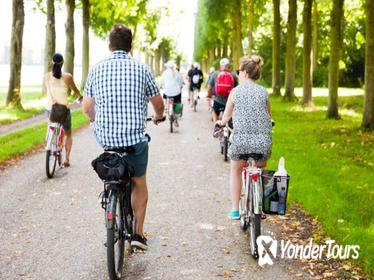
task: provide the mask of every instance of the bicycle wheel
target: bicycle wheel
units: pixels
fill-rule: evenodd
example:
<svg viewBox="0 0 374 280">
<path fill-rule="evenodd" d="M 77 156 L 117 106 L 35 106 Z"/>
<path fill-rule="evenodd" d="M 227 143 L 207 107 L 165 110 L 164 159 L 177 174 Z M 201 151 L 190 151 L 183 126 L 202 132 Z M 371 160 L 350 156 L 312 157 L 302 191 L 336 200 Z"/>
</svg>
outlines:
<svg viewBox="0 0 374 280">
<path fill-rule="evenodd" d="M 56 157 L 51 151 L 52 150 L 47 150 L 46 153 L 46 174 L 48 178 L 52 178 L 54 174 L 56 167 L 57 158 Z"/>
<path fill-rule="evenodd" d="M 171 116 L 169 117 L 170 125 L 170 133 L 173 133 L 173 126 L 174 120 L 173 116 Z"/>
<path fill-rule="evenodd" d="M 258 252 L 258 247 L 256 242 L 257 238 L 257 237 L 261 235 L 261 214 L 255 214 L 254 211 L 254 202 L 253 204 L 254 198 L 254 186 L 252 185 L 250 189 L 250 197 L 249 201 L 250 211 L 250 229 L 249 236 L 251 255 L 256 259 L 259 257 Z"/>
<path fill-rule="evenodd" d="M 107 263 L 109 276 L 111 280 L 116 280 L 121 278 L 122 274 L 122 270 L 124 258 L 124 245 L 125 237 L 123 231 L 123 208 L 121 200 L 114 193 L 112 199 L 109 199 L 110 203 L 115 203 L 107 209 L 112 209 L 112 219 L 113 225 L 107 229 Z"/>
<path fill-rule="evenodd" d="M 224 161 L 228 161 L 228 137 L 226 136 L 224 136 L 223 143 L 223 149 Z"/>
</svg>

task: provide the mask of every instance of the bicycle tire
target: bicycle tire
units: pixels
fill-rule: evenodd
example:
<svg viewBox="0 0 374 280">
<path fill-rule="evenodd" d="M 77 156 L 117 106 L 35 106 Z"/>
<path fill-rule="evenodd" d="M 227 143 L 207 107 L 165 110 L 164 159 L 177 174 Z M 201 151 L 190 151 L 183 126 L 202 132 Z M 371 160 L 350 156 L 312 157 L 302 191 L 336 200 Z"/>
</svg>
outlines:
<svg viewBox="0 0 374 280">
<path fill-rule="evenodd" d="M 197 112 L 197 100 L 194 100 L 194 112 Z"/>
<path fill-rule="evenodd" d="M 245 215 L 242 215 L 244 211 L 245 207 L 244 207 L 246 202 L 247 206 L 247 212 L 248 210 L 248 196 L 247 198 L 245 194 L 243 195 L 245 196 L 241 197 L 239 204 L 240 222 L 240 226 L 243 231 L 247 230 L 249 223 L 246 218 Z"/>
<path fill-rule="evenodd" d="M 122 271 L 124 260 L 124 244 L 125 238 L 123 230 L 123 210 L 122 212 L 123 206 L 121 200 L 113 193 L 114 198 L 109 199 L 110 203 L 115 203 L 115 205 L 111 207 L 109 205 L 109 209 L 112 209 L 113 226 L 107 229 L 107 244 L 106 242 L 107 250 L 107 261 L 108 273 L 111 280 L 116 280 L 122 278 Z M 116 258 L 117 253 L 118 257 Z"/>
<path fill-rule="evenodd" d="M 228 137 L 226 136 L 224 136 L 223 144 L 223 148 L 224 160 L 226 163 L 228 160 Z"/>
<path fill-rule="evenodd" d="M 256 214 L 254 213 L 253 192 L 253 187 L 251 188 L 250 203 L 250 210 L 251 208 L 250 215 L 250 223 L 249 228 L 250 226 L 249 238 L 251 254 L 253 258 L 258 259 L 259 256 L 258 251 L 258 246 L 256 242 L 257 238 L 261 235 L 261 214 Z"/>
<path fill-rule="evenodd" d="M 170 133 L 173 133 L 173 126 L 174 120 L 172 116 L 170 116 Z"/>
<path fill-rule="evenodd" d="M 56 167 L 57 158 L 55 154 L 54 154 L 50 152 L 52 151 L 48 150 L 46 152 L 46 173 L 47 177 L 51 179 L 54 175 L 54 174 Z M 52 162 L 51 160 L 52 158 Z"/>
</svg>

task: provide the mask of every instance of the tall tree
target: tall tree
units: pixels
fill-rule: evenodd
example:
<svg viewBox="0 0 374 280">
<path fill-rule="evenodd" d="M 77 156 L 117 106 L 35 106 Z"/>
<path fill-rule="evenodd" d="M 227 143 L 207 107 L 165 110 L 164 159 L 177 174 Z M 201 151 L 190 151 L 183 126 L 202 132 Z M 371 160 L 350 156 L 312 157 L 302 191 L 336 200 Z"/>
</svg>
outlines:
<svg viewBox="0 0 374 280">
<path fill-rule="evenodd" d="M 254 43 L 253 41 L 254 25 L 255 13 L 254 9 L 255 5 L 254 4 L 255 0 L 249 0 L 248 7 L 248 55 L 251 55 L 253 50 Z"/>
<path fill-rule="evenodd" d="M 317 0 L 313 0 L 312 9 L 312 67 L 313 73 L 317 66 L 318 50 L 318 5 Z"/>
<path fill-rule="evenodd" d="M 81 0 L 82 2 L 82 7 L 83 15 L 82 19 L 83 29 L 83 33 L 82 54 L 82 76 L 81 87 L 84 87 L 85 85 L 89 69 L 89 38 L 90 16 L 90 0 Z"/>
<path fill-rule="evenodd" d="M 303 17 L 303 37 L 304 35 L 303 42 L 303 93 L 302 104 L 307 105 L 312 105 L 312 83 L 311 60 L 311 47 L 312 31 L 311 20 L 312 4 L 312 0 L 304 0 Z"/>
<path fill-rule="evenodd" d="M 74 58 L 75 54 L 74 39 L 74 16 L 75 4 L 75 0 L 66 0 L 65 2 L 67 13 L 67 19 L 65 25 L 66 42 L 65 49 L 65 56 L 64 71 L 73 74 L 74 70 Z"/>
<path fill-rule="evenodd" d="M 289 0 L 288 22 L 287 25 L 287 45 L 286 56 L 285 79 L 285 92 L 284 99 L 288 101 L 293 101 L 297 99 L 294 92 L 295 83 L 296 61 L 296 51 L 295 53 L 296 45 L 296 38 L 297 16 L 297 0 Z"/>
<path fill-rule="evenodd" d="M 243 52 L 242 48 L 242 44 L 241 23 L 241 1 L 239 0 L 234 0 L 233 19 L 234 25 L 234 29 L 233 33 L 234 37 L 233 44 L 233 61 L 232 65 L 236 70 L 239 66 L 239 62 L 240 58 L 241 57 Z"/>
<path fill-rule="evenodd" d="M 12 7 L 12 12 L 13 18 L 12 25 L 10 57 L 10 76 L 8 92 L 6 101 L 6 105 L 8 106 L 22 109 L 21 100 L 21 78 L 22 56 L 23 31 L 24 27 L 24 5 L 23 0 L 13 0 Z"/>
<path fill-rule="evenodd" d="M 329 93 L 328 104 L 327 117 L 332 118 L 339 119 L 338 109 L 338 105 L 337 101 L 338 97 L 339 75 L 339 61 L 341 57 L 342 51 L 342 28 L 343 10 L 344 0 L 333 0 L 333 8 L 331 14 L 331 30 L 330 51 L 328 83 L 329 85 Z"/>
<path fill-rule="evenodd" d="M 46 33 L 45 41 L 44 60 L 44 71 L 45 73 L 49 71 L 50 69 L 52 56 L 54 55 L 55 51 L 56 40 L 55 25 L 55 11 L 54 0 L 47 0 L 47 12 Z"/>
<path fill-rule="evenodd" d="M 366 32 L 365 69 L 365 100 L 363 117 L 363 121 L 362 125 L 365 130 L 374 130 L 374 1 L 370 0 L 366 0 Z"/>
<path fill-rule="evenodd" d="M 280 96 L 281 79 L 280 74 L 280 35 L 281 31 L 280 24 L 280 0 L 273 0 L 273 34 L 272 57 L 272 82 L 273 92 L 276 96 Z"/>
</svg>

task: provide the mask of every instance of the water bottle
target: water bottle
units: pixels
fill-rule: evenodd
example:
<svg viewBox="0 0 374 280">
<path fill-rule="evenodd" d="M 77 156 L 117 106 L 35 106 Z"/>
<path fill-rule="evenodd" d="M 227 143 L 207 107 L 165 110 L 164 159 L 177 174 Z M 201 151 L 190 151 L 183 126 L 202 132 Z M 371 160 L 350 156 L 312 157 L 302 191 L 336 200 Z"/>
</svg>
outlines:
<svg viewBox="0 0 374 280">
<path fill-rule="evenodd" d="M 277 189 L 277 180 L 274 180 L 273 190 L 270 196 L 269 195 L 270 205 L 270 212 L 275 214 L 278 213 L 278 207 L 279 197 Z"/>
<path fill-rule="evenodd" d="M 282 187 L 282 188 L 279 195 L 278 210 L 278 214 L 281 215 L 285 215 L 286 203 L 286 191 L 284 187 Z"/>
<path fill-rule="evenodd" d="M 279 199 L 277 207 L 278 207 L 278 214 L 283 215 L 285 214 L 286 205 L 287 187 L 287 176 L 288 176 L 287 172 L 285 168 L 285 160 L 282 156 L 279 161 L 278 168 L 278 169 L 274 174 L 274 180 L 277 181 L 277 187 L 278 195 Z"/>
</svg>

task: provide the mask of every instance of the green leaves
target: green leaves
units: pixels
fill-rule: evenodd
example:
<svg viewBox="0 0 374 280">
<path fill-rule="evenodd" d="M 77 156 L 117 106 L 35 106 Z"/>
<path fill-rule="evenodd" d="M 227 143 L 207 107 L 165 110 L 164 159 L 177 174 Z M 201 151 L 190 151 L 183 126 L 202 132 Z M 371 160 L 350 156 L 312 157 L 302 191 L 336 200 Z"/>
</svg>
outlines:
<svg viewBox="0 0 374 280">
<path fill-rule="evenodd" d="M 90 11 L 91 15 L 91 26 L 94 32 L 100 37 L 105 38 L 112 27 L 114 23 L 121 23 L 133 28 L 135 28 L 139 22 L 141 22 L 146 14 L 146 7 L 148 0 L 129 0 L 125 1 L 119 0 L 106 1 L 98 0 L 90 0 L 91 7 Z"/>
</svg>

